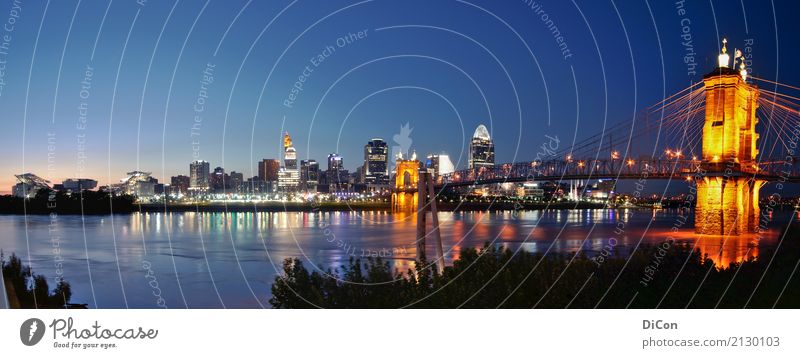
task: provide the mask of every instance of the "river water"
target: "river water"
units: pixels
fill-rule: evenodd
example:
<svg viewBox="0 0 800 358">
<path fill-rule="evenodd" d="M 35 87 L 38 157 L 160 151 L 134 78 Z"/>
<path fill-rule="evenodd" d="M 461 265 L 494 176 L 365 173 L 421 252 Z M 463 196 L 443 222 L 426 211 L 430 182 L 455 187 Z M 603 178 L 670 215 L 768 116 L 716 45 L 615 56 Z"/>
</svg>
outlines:
<svg viewBox="0 0 800 358">
<path fill-rule="evenodd" d="M 138 213 L 108 216 L 0 216 L 0 247 L 6 255 L 14 252 L 37 273 L 47 276 L 52 286 L 60 273 L 72 286 L 74 303 L 86 303 L 92 308 L 250 308 L 269 307 L 270 287 L 285 258 L 300 257 L 308 267 L 334 268 L 347 262 L 351 256 L 379 256 L 389 259 L 393 266 L 402 270 L 409 268 L 415 256 L 415 216 L 377 211 L 371 212 L 187 213 Z M 760 249 L 778 244 L 780 230 L 791 218 L 791 212 L 774 212 L 769 230 L 757 236 L 697 238 L 693 233 L 691 213 L 674 210 L 586 209 L 565 210 L 440 213 L 441 233 L 448 263 L 457 257 L 461 247 L 481 247 L 485 243 L 533 252 L 574 252 L 581 250 L 592 256 L 611 245 L 624 255 L 640 244 L 657 244 L 670 237 L 695 244 L 721 266 L 758 254 Z M 430 238 L 428 257 L 434 256 Z"/>
</svg>

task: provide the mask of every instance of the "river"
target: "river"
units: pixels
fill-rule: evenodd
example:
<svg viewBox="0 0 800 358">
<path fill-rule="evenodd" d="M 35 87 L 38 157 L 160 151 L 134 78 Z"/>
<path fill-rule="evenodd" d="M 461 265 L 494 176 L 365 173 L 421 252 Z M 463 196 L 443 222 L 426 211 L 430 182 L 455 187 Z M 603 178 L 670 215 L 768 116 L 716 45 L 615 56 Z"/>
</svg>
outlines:
<svg viewBox="0 0 800 358">
<path fill-rule="evenodd" d="M 376 211 L 362 212 L 198 213 L 138 213 L 108 216 L 0 216 L 0 246 L 6 256 L 14 252 L 37 273 L 47 276 L 52 286 L 60 274 L 72 285 L 74 303 L 87 303 L 90 308 L 250 308 L 269 307 L 270 287 L 285 258 L 300 257 L 308 267 L 337 267 L 353 256 L 381 256 L 389 259 L 393 266 L 402 270 L 409 269 L 415 254 L 415 216 Z M 448 263 L 455 259 L 463 247 L 481 247 L 485 243 L 533 252 L 574 252 L 580 250 L 594 256 L 605 248 L 614 247 L 622 256 L 641 244 L 657 244 L 670 237 L 693 244 L 721 266 L 758 254 L 759 249 L 778 244 L 780 228 L 788 223 L 792 212 L 774 212 L 769 229 L 761 234 L 727 238 L 717 237 L 698 238 L 693 233 L 691 213 L 675 210 L 586 209 L 582 210 L 553 210 L 440 213 L 441 233 Z M 434 255 L 430 238 L 428 258 Z"/>
</svg>

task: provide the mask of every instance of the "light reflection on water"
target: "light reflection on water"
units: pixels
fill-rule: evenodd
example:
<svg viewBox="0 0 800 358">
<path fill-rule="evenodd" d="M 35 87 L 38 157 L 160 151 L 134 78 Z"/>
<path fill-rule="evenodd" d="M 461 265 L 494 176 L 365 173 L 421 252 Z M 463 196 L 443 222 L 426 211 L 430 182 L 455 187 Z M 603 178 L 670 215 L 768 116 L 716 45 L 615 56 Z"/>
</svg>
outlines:
<svg viewBox="0 0 800 358">
<path fill-rule="evenodd" d="M 64 277 L 72 284 L 75 302 L 88 303 L 95 308 L 91 293 L 90 270 L 98 308 L 125 307 L 124 296 L 130 307 L 156 307 L 152 278 L 169 308 L 193 307 L 255 307 L 268 306 L 270 286 L 282 261 L 290 257 L 302 257 L 307 266 L 337 267 L 348 262 L 351 256 L 379 256 L 388 258 L 394 267 L 402 271 L 411 268 L 415 255 L 415 216 L 411 214 L 371 211 L 365 212 L 220 213 L 136 213 L 128 215 L 100 216 L 59 216 L 55 224 L 58 235 L 55 244 L 48 232 L 49 216 L 27 216 L 27 225 L 31 262 L 36 272 L 55 278 L 55 246 L 59 247 L 64 269 Z M 672 235 L 677 241 L 694 243 L 718 265 L 723 266 L 758 255 L 759 249 L 777 243 L 777 228 L 787 223 L 791 213 L 775 213 L 773 229 L 761 234 L 737 237 L 697 237 L 689 223 L 673 234 L 672 229 L 682 212 L 674 210 L 587 209 L 513 212 L 440 212 L 440 225 L 448 262 L 458 258 L 458 252 L 465 247 L 479 247 L 488 241 L 496 246 L 542 253 L 549 251 L 567 253 L 581 250 L 592 256 L 614 242 L 622 254 L 626 254 L 641 241 L 644 245 L 660 243 Z M 27 262 L 26 224 L 23 216 L 0 216 L 0 246 L 6 254 L 14 251 Z M 144 259 L 152 264 L 152 277 L 146 278 L 142 265 Z M 430 238 L 428 257 L 433 256 Z"/>
</svg>

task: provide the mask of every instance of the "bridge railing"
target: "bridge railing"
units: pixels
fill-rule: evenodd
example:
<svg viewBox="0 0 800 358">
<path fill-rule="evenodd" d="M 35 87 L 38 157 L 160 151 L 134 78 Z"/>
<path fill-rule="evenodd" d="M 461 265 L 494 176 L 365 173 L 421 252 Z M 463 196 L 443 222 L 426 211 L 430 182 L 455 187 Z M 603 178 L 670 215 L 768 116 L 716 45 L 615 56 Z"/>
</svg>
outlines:
<svg viewBox="0 0 800 358">
<path fill-rule="evenodd" d="M 656 159 L 602 159 L 580 160 L 555 160 L 507 163 L 488 168 L 465 169 L 442 175 L 437 178 L 437 185 L 464 185 L 541 180 L 618 178 L 623 179 L 650 178 L 672 178 L 677 179 L 691 177 L 715 168 L 699 160 L 654 158 Z M 746 164 L 737 164 L 733 167 L 723 168 L 719 171 L 729 170 L 733 173 L 748 175 L 768 180 L 779 180 L 783 178 L 788 181 L 800 181 L 800 170 L 797 159 L 788 160 L 785 158 L 781 160 L 775 160 Z"/>
</svg>

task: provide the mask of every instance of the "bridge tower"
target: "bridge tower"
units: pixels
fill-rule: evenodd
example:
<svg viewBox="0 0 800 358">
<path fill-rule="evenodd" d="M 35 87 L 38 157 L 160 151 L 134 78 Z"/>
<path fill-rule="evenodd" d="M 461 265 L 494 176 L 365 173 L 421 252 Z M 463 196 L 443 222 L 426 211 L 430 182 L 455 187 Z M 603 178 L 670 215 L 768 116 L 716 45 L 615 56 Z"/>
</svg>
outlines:
<svg viewBox="0 0 800 358">
<path fill-rule="evenodd" d="M 417 261 L 426 261 L 426 239 L 430 236 L 435 240 L 434 247 L 436 256 L 435 260 L 439 273 L 443 272 L 445 263 L 442 240 L 439 228 L 438 213 L 434 188 L 434 179 L 432 173 L 421 165 L 415 154 L 409 159 L 397 158 L 395 168 L 395 183 L 392 195 L 392 203 L 393 211 L 398 215 L 411 213 L 412 217 L 416 217 L 416 239 Z M 427 225 L 427 212 L 431 212 L 432 229 L 428 232 Z"/>
<path fill-rule="evenodd" d="M 757 170 L 756 162 L 758 151 L 756 142 L 758 138 L 755 127 L 758 120 L 756 116 L 757 102 L 759 91 L 757 87 L 746 82 L 747 73 L 744 67 L 744 58 L 740 59 L 740 72 L 730 68 L 726 45 L 724 38 L 722 52 L 719 56 L 719 66 L 712 72 L 704 76 L 705 102 L 705 122 L 702 135 L 702 161 L 700 165 L 701 172 L 705 172 L 697 181 L 695 232 L 700 234 L 719 235 L 737 235 L 754 231 L 758 226 L 759 206 L 759 190 L 765 181 L 754 179 L 753 173 Z"/>
<path fill-rule="evenodd" d="M 408 160 L 398 158 L 396 162 L 395 171 L 395 184 L 392 195 L 392 203 L 393 211 L 400 212 L 412 212 L 417 209 L 418 195 L 417 191 L 418 185 L 420 179 L 419 175 L 419 171 L 421 167 L 421 163 L 415 158 Z"/>
</svg>

